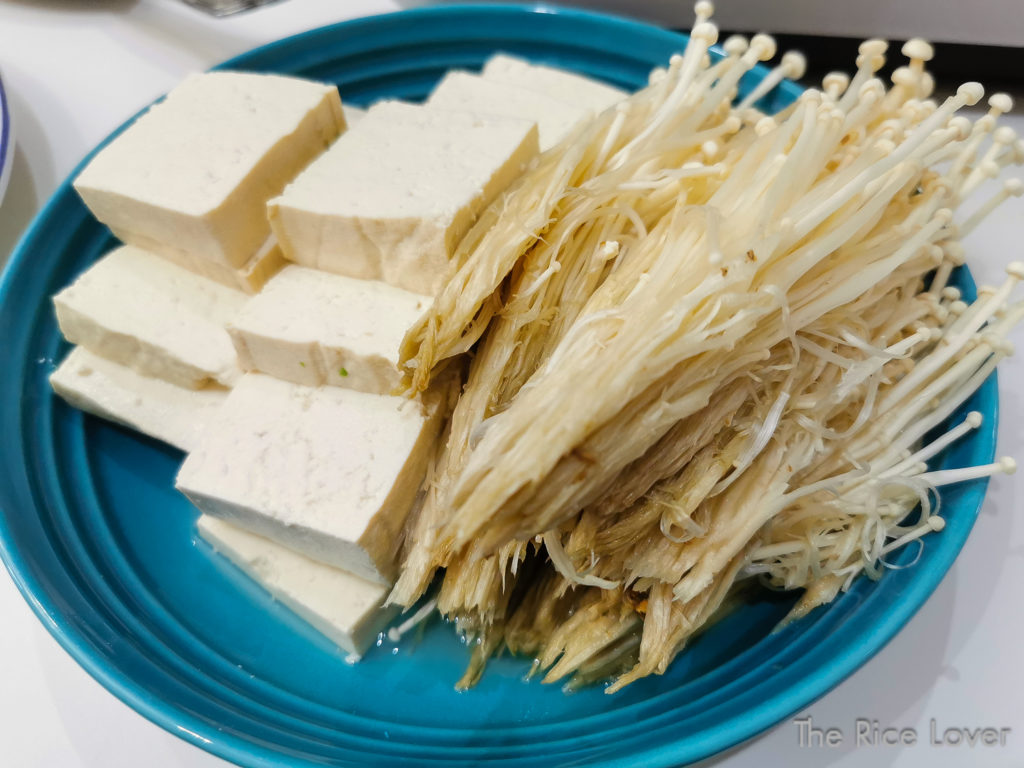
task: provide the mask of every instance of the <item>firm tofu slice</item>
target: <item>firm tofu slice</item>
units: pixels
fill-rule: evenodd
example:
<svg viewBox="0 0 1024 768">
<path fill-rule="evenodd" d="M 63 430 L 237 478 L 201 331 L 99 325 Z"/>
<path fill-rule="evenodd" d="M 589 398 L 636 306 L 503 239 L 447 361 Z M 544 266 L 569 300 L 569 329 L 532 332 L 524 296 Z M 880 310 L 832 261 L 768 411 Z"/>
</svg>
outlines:
<svg viewBox="0 0 1024 768">
<path fill-rule="evenodd" d="M 298 264 L 356 278 L 378 280 L 421 294 L 435 294 L 444 282 L 453 251 L 480 211 L 518 175 L 538 152 L 536 124 L 529 120 L 462 112 L 384 101 L 371 107 L 366 115 L 267 206 L 273 231 L 286 257 Z"/>
<path fill-rule="evenodd" d="M 193 449 L 204 426 L 214 418 L 226 399 L 227 390 L 218 386 L 196 390 L 183 388 L 158 379 L 143 376 L 128 368 L 100 357 L 80 347 L 75 347 L 50 377 L 50 383 L 56 393 L 73 406 L 97 416 L 126 426 L 185 451 Z"/>
<path fill-rule="evenodd" d="M 366 109 L 345 104 L 343 109 L 346 122 L 349 128 L 366 116 Z"/>
<path fill-rule="evenodd" d="M 164 252 L 160 255 L 198 275 L 215 281 L 221 284 L 249 294 L 255 294 L 278 272 L 288 263 L 280 249 L 274 236 L 270 235 L 258 251 L 240 268 L 230 267 L 190 253 L 180 252 Z"/>
<path fill-rule="evenodd" d="M 75 180 L 75 187 L 90 210 L 123 241 L 171 256 L 184 253 L 238 269 L 251 259 L 270 234 L 264 204 L 273 197 L 346 128 L 340 100 L 335 86 L 282 76 L 235 72 L 212 72 L 190 76 L 101 151 Z"/>
<path fill-rule="evenodd" d="M 305 387 L 251 372 L 245 375 L 228 396 L 222 410 L 184 462 L 176 484 L 202 512 L 228 520 L 317 560 L 386 585 L 394 576 L 398 534 L 418 492 L 439 427 L 440 408 L 426 408 L 418 401 L 333 387 Z"/>
<path fill-rule="evenodd" d="M 600 112 L 625 98 L 628 94 L 622 90 L 565 70 L 531 63 L 525 60 L 504 54 L 496 54 L 487 61 L 481 73 L 485 79 L 501 83 L 506 83 L 538 91 L 553 99 L 582 108 Z"/>
<path fill-rule="evenodd" d="M 426 103 L 437 108 L 525 118 L 535 121 L 538 126 L 540 151 L 545 151 L 556 144 L 579 123 L 594 114 L 595 110 L 573 105 L 548 96 L 541 92 L 510 83 L 490 80 L 478 75 L 461 71 L 450 71 L 434 89 Z"/>
<path fill-rule="evenodd" d="M 260 294 L 250 299 L 228 327 L 243 369 L 259 371 L 281 379 L 311 386 L 329 384 L 377 394 L 389 394 L 399 385 L 398 350 L 405 332 L 430 305 L 432 299 L 376 281 L 360 280 L 290 264 L 270 281 Z"/>
<path fill-rule="evenodd" d="M 57 320 L 63 334 L 70 342 L 140 373 L 184 387 L 196 389 L 214 381 L 229 387 L 240 375 L 236 353 L 224 326 L 244 305 L 247 295 L 188 271 L 155 254 L 130 246 L 122 246 L 103 257 L 54 298 Z"/>
<path fill-rule="evenodd" d="M 377 635 L 398 613 L 397 606 L 384 607 L 383 603 L 388 593 L 387 587 L 310 559 L 284 546 L 212 516 L 204 515 L 198 519 L 197 526 L 200 536 L 218 552 L 236 565 L 275 598 L 345 651 L 360 656 L 373 644 Z"/>
</svg>

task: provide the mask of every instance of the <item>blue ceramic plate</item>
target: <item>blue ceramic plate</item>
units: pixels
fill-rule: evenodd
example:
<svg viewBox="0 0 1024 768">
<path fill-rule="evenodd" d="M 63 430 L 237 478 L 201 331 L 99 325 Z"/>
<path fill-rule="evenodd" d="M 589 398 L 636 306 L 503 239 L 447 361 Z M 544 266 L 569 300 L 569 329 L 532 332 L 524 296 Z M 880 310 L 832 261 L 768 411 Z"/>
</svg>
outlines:
<svg viewBox="0 0 1024 768">
<path fill-rule="evenodd" d="M 0 385 L 0 554 L 32 607 L 61 644 L 109 690 L 162 727 L 212 752 L 246 766 L 408 764 L 454 766 L 501 758 L 504 765 L 669 766 L 696 760 L 736 744 L 779 722 L 832 688 L 880 649 L 924 602 L 950 566 L 974 523 L 986 486 L 981 481 L 944 493 L 945 532 L 930 539 L 915 567 L 886 573 L 878 584 L 864 579 L 829 607 L 773 636 L 770 631 L 792 602 L 784 597 L 741 608 L 704 635 L 661 676 L 643 680 L 610 697 L 597 687 L 566 696 L 558 687 L 523 681 L 528 662 L 506 657 L 493 662 L 477 689 L 461 694 L 452 690 L 468 656 L 449 627 L 436 623 L 414 649 L 378 647 L 357 667 L 345 664 L 342 654 L 195 539 L 195 510 L 171 486 L 181 455 L 174 450 L 77 412 L 52 396 L 46 377 L 64 352 L 48 298 L 115 243 L 65 182 L 26 233 L 0 283 L 0 315 L 6 366 Z M 685 46 L 686 38 L 647 25 L 595 14 L 544 7 L 486 6 L 416 10 L 323 28 L 255 50 L 224 64 L 228 67 L 295 74 L 337 83 L 344 98 L 361 105 L 384 96 L 419 99 L 449 67 L 477 68 L 494 51 L 502 50 L 576 70 L 627 88 L 642 85 L 650 68 Z M 985 427 L 943 458 L 944 467 L 989 462 L 993 455 L 997 388 L 990 380 L 968 405 L 986 414 Z M 788 83 L 767 107 L 779 107 L 793 98 L 797 88 Z M 959 279 L 969 295 L 974 287 L 966 273 Z"/>
</svg>

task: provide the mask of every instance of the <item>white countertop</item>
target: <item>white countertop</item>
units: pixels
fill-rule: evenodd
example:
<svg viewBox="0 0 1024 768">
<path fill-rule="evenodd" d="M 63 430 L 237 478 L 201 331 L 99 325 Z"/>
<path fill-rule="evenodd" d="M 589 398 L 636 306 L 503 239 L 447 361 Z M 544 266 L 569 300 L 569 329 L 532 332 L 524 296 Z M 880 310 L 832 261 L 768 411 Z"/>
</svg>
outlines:
<svg viewBox="0 0 1024 768">
<path fill-rule="evenodd" d="M 911 768 L 1024 766 L 1024 611 L 1020 611 L 1024 569 L 1024 526 L 1015 514 L 1024 485 L 1024 473 L 994 480 L 980 519 L 959 559 L 929 602 L 890 645 L 851 678 L 806 711 L 817 727 L 839 727 L 847 737 L 843 747 L 802 747 L 792 721 L 708 764 L 721 768 L 897 766 Z M 0 65 L 14 118 L 17 144 L 9 190 L 0 210 L 0 264 L 5 260 L 30 219 L 83 155 L 125 119 L 178 82 L 183 76 L 272 39 L 345 18 L 398 9 L 413 3 L 393 0 L 293 0 L 217 21 L 171 0 L 0 0 Z M 202 768 L 228 765 L 154 726 L 109 694 L 62 651 L 31 612 L 5 572 L 0 579 L 0 763 L 11 768 Z M 970 262 L 980 282 L 1000 282 L 1004 263 L 1024 257 L 1024 205 L 1020 199 L 1006 205 L 967 242 Z M 1001 367 L 1002 425 L 999 451 L 1024 460 L 1024 391 L 1024 360 L 1012 359 Z M 948 727 L 1010 728 L 1004 746 L 929 745 L 930 721 L 935 720 L 939 735 Z M 919 736 L 916 746 L 853 746 L 855 719 L 877 720 L 880 727 L 914 727 Z M 1024 135 L 1024 116 L 1019 113 L 1007 121 Z"/>
</svg>

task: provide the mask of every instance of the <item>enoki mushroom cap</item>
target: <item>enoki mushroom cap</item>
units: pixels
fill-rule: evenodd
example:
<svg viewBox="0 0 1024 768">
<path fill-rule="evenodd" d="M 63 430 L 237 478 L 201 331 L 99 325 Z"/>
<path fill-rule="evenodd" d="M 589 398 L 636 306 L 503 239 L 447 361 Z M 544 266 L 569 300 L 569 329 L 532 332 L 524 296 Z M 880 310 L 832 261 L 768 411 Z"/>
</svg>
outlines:
<svg viewBox="0 0 1024 768">
<path fill-rule="evenodd" d="M 913 38 L 904 43 L 901 49 L 901 53 L 908 58 L 912 60 L 929 61 L 934 58 L 934 48 L 929 42 L 921 38 Z"/>
<path fill-rule="evenodd" d="M 980 83 L 971 81 L 963 84 L 957 90 L 957 96 L 962 99 L 967 106 L 974 106 L 984 95 L 984 88 Z"/>
<path fill-rule="evenodd" d="M 714 15 L 714 4 L 708 0 L 700 0 L 695 4 L 694 9 L 695 15 L 698 22 L 703 22 L 710 18 Z"/>
<path fill-rule="evenodd" d="M 750 48 L 757 56 L 760 61 L 767 61 L 775 56 L 777 49 L 777 44 L 774 38 L 769 35 L 762 33 L 758 33 L 751 39 Z"/>
<path fill-rule="evenodd" d="M 781 57 L 780 66 L 786 77 L 794 80 L 803 77 L 806 72 L 807 66 L 807 61 L 805 56 L 801 53 L 797 51 L 788 51 Z"/>
<path fill-rule="evenodd" d="M 1000 114 L 1004 114 L 1012 111 L 1014 102 L 1012 98 L 1007 93 L 995 93 L 989 98 L 988 103 L 993 112 Z"/>
</svg>

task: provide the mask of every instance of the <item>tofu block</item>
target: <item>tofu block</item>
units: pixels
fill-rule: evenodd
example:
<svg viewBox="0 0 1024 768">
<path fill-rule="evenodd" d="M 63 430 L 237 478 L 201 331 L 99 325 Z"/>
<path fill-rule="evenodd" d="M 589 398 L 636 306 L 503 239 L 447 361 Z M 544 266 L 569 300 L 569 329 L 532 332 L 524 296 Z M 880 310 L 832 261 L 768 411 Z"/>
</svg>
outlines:
<svg viewBox="0 0 1024 768">
<path fill-rule="evenodd" d="M 437 108 L 525 118 L 535 121 L 538 126 L 540 151 L 545 151 L 556 144 L 580 122 L 594 115 L 595 110 L 570 104 L 548 96 L 541 92 L 510 83 L 490 80 L 478 75 L 462 71 L 450 71 L 434 89 L 426 103 Z"/>
<path fill-rule="evenodd" d="M 275 238 L 271 234 L 258 251 L 242 267 L 234 268 L 185 252 L 166 252 L 158 254 L 196 274 L 217 282 L 228 287 L 250 294 L 255 294 L 278 272 L 288 263 L 280 249 Z"/>
<path fill-rule="evenodd" d="M 242 369 L 262 372 L 280 379 L 311 386 L 329 384 L 377 394 L 389 394 L 400 384 L 401 376 L 398 369 L 398 350 L 405 332 L 431 304 L 431 299 L 376 281 L 360 280 L 290 264 L 270 281 L 259 295 L 252 297 L 228 326 Z"/>
<path fill-rule="evenodd" d="M 538 91 L 553 99 L 593 111 L 600 112 L 625 98 L 628 94 L 624 91 L 578 74 L 552 67 L 534 64 L 519 58 L 503 54 L 496 54 L 487 61 L 482 71 L 482 77 L 491 81 L 510 84 Z"/>
<path fill-rule="evenodd" d="M 212 72 L 190 76 L 96 155 L 73 184 L 87 206 L 122 241 L 170 256 L 185 254 L 202 257 L 226 267 L 243 268 L 270 235 L 264 205 L 346 128 L 336 87 L 283 76 L 236 72 Z"/>
<path fill-rule="evenodd" d="M 213 419 L 226 398 L 228 389 L 212 387 L 197 390 L 187 389 L 161 380 L 143 376 L 128 368 L 100 357 L 80 347 L 75 347 L 49 378 L 55 392 L 73 406 L 97 416 L 123 425 L 187 452 L 193 448 L 204 426 Z"/>
<path fill-rule="evenodd" d="M 224 326 L 244 306 L 246 295 L 193 273 L 152 253 L 130 246 L 123 246 L 104 256 L 53 298 L 59 327 L 68 341 L 144 375 L 162 379 L 176 385 L 196 389 L 214 381 L 229 387 L 240 375 L 235 350 Z"/>
<path fill-rule="evenodd" d="M 398 613 L 398 606 L 383 607 L 383 603 L 389 591 L 386 587 L 310 559 L 279 544 L 209 515 L 198 518 L 197 527 L 200 536 L 216 551 L 232 562 L 275 598 L 346 652 L 360 656 L 373 644 L 377 636 Z"/>
<path fill-rule="evenodd" d="M 346 122 L 349 128 L 366 116 L 366 109 L 360 108 L 345 104 L 343 110 Z"/>
<path fill-rule="evenodd" d="M 421 485 L 439 428 L 441 409 L 404 398 L 368 394 L 338 387 L 306 387 L 250 372 L 232 390 L 219 414 L 185 461 L 177 477 L 177 487 L 204 513 L 220 517 L 291 548 L 311 558 L 378 583 L 389 584 L 395 575 L 398 536 Z"/>
<path fill-rule="evenodd" d="M 382 102 L 371 107 L 366 115 L 267 206 L 272 228 L 286 257 L 301 265 L 362 279 L 378 280 L 421 294 L 436 294 L 446 278 L 451 254 L 480 211 L 518 175 L 538 152 L 536 125 L 529 120 L 451 111 L 394 102 Z"/>
</svg>

